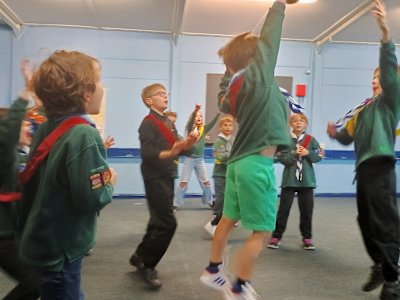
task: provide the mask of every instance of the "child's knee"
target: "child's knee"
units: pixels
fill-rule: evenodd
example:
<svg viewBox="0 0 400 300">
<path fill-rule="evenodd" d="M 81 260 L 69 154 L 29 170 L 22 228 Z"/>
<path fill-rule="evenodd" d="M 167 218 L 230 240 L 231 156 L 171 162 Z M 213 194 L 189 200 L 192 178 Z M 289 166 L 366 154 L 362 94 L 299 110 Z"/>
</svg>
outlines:
<svg viewBox="0 0 400 300">
<path fill-rule="evenodd" d="M 187 188 L 188 184 L 187 182 L 183 182 L 183 181 L 179 183 L 179 187 L 182 189 L 183 189 Z"/>
</svg>

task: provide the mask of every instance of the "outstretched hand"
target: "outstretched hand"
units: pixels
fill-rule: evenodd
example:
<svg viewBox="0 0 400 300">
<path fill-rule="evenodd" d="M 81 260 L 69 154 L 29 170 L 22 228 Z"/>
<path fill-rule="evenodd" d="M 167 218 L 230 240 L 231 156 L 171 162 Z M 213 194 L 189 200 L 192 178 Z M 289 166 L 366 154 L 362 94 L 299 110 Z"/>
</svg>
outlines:
<svg viewBox="0 0 400 300">
<path fill-rule="evenodd" d="M 335 138 L 337 133 L 336 128 L 336 127 L 335 123 L 331 122 L 329 122 L 327 126 L 327 133 L 330 138 Z"/>
<path fill-rule="evenodd" d="M 386 9 L 384 3 L 380 0 L 375 0 L 375 7 L 372 11 L 372 13 L 375 17 L 380 28 L 382 32 L 382 40 L 384 41 L 388 41 L 389 39 L 389 28 L 387 24 L 387 18 Z"/>
</svg>

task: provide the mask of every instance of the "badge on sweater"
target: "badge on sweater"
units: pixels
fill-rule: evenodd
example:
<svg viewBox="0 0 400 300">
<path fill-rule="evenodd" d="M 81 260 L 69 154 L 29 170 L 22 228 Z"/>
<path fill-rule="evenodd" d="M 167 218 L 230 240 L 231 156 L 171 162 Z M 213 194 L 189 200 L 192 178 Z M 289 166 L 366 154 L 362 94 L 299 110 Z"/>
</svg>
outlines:
<svg viewBox="0 0 400 300">
<path fill-rule="evenodd" d="M 90 177 L 91 185 L 91 189 L 93 190 L 106 185 L 110 182 L 111 177 L 111 173 L 108 169 L 94 174 L 91 176 Z"/>
</svg>

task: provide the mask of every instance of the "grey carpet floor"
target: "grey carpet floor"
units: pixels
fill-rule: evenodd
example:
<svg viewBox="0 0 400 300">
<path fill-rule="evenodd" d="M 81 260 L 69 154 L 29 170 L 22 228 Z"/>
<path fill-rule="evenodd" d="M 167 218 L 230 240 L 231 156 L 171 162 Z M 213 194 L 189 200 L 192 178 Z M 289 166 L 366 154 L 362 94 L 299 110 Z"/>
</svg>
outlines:
<svg viewBox="0 0 400 300">
<path fill-rule="evenodd" d="M 135 269 L 129 265 L 128 259 L 141 239 L 145 230 L 148 214 L 144 199 L 124 200 L 115 200 L 101 212 L 98 227 L 97 244 L 91 255 L 85 258 L 82 276 L 82 285 L 87 300 L 150 300 L 167 299 L 214 300 L 223 299 L 220 294 L 203 286 L 198 279 L 203 269 L 207 265 L 210 249 L 210 241 L 202 226 L 211 218 L 211 211 L 202 205 L 199 199 L 187 199 L 185 206 L 177 210 L 178 229 L 169 249 L 158 267 L 163 286 L 159 291 L 151 291 L 143 283 Z M 317 248 L 314 252 L 301 249 L 298 225 L 299 215 L 296 201 L 293 205 L 286 232 L 279 250 L 265 249 L 258 260 L 254 275 L 253 284 L 263 299 L 286 300 L 375 299 L 379 299 L 379 290 L 368 293 L 361 292 L 360 287 L 368 276 L 371 263 L 364 250 L 356 220 L 356 204 L 354 198 L 316 198 L 313 225 L 314 241 Z M 235 251 L 250 232 L 239 226 L 232 234 L 229 244 L 227 257 L 232 257 Z M 0 299 L 16 284 L 0 272 Z"/>
</svg>

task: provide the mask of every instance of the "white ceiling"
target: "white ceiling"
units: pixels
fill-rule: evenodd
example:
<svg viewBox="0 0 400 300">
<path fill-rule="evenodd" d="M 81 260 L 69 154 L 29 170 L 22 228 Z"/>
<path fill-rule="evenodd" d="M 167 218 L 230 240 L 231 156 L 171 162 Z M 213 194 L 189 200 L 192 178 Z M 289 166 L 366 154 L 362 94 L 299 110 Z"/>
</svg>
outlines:
<svg viewBox="0 0 400 300">
<path fill-rule="evenodd" d="M 272 4 L 273 0 L 130 0 L 0 0 L 0 18 L 12 27 L 17 35 L 21 26 L 64 26 L 98 28 L 107 30 L 111 29 L 168 33 L 176 40 L 181 34 L 194 35 L 216 35 L 229 36 L 246 31 L 253 31 L 258 32 L 268 9 Z M 312 41 L 321 44 L 327 41 L 354 42 L 359 43 L 379 42 L 380 34 L 374 19 L 369 12 L 375 0 L 319 0 L 313 4 L 302 4 L 288 5 L 283 34 L 283 39 Z M 387 7 L 389 24 L 395 42 L 400 44 L 400 0 L 385 0 Z"/>
</svg>

